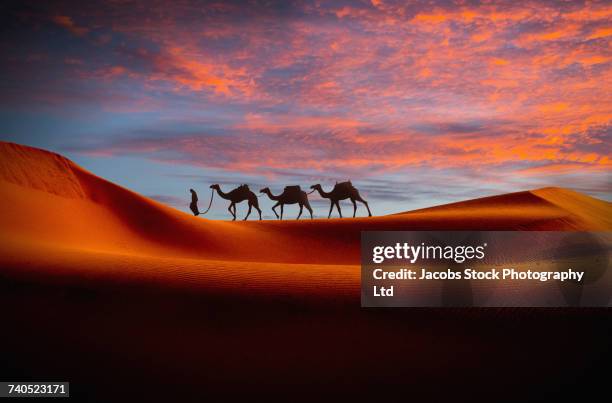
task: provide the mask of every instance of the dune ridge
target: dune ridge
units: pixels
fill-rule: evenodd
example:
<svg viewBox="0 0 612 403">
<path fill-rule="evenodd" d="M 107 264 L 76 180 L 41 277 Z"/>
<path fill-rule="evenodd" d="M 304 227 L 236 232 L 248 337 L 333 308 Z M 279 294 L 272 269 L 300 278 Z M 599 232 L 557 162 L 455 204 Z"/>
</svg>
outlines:
<svg viewBox="0 0 612 403">
<path fill-rule="evenodd" d="M 477 199 L 385 216 L 365 218 L 233 222 L 194 217 L 150 199 L 96 176 L 59 154 L 13 143 L 0 142 L 0 189 L 4 213 L 0 222 L 0 236 L 4 239 L 18 240 L 35 248 L 37 244 L 111 253 L 151 256 L 258 262 L 319 264 L 357 264 L 359 260 L 359 238 L 361 230 L 471 230 L 608 230 L 612 228 L 611 204 L 567 189 L 545 188 Z"/>
</svg>

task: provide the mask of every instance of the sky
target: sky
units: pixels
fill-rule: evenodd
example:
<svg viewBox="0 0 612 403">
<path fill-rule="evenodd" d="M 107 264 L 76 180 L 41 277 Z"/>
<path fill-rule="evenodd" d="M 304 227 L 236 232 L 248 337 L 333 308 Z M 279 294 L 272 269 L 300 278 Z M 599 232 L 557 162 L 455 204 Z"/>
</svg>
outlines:
<svg viewBox="0 0 612 403">
<path fill-rule="evenodd" d="M 191 188 L 198 190 L 202 208 L 208 203 L 210 183 L 219 183 L 225 191 L 245 182 L 256 192 L 265 185 L 279 194 L 285 185 L 298 184 L 305 188 L 319 182 L 329 191 L 335 182 L 351 179 L 377 216 L 472 198 L 549 186 L 565 187 L 612 201 L 612 3 L 608 1 L 281 1 L 114 1 L 3 1 L 0 43 L 0 139 L 52 150 L 66 156 L 97 175 L 187 212 Z M 227 202 L 216 199 L 209 218 L 228 219 Z M 313 194 L 310 198 L 317 216 L 327 216 L 328 202 Z M 265 196 L 260 199 L 266 218 L 272 218 L 271 203 Z M 284 210 L 289 217 L 298 213 L 296 205 Z M 244 216 L 246 205 L 238 206 L 239 216 Z M 348 201 L 343 210 L 348 216 L 352 209 Z"/>
</svg>

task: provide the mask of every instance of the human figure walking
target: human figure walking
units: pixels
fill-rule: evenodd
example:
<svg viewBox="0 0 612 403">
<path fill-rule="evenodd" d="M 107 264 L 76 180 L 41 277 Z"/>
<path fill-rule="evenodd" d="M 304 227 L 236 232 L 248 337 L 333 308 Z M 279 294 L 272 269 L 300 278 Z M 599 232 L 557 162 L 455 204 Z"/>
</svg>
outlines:
<svg viewBox="0 0 612 403">
<path fill-rule="evenodd" d="M 194 216 L 198 216 L 200 213 L 198 209 L 198 204 L 197 206 L 198 198 L 197 194 L 194 189 L 190 189 L 191 195 L 191 202 L 189 206 L 194 215 Z"/>
</svg>

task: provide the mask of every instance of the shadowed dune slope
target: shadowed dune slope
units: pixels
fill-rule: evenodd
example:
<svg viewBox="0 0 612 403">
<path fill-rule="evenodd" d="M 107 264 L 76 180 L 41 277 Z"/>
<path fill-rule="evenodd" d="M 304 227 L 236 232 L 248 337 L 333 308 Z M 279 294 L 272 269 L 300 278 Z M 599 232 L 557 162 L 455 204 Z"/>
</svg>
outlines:
<svg viewBox="0 0 612 403">
<path fill-rule="evenodd" d="M 207 396 L 231 401 L 231 391 L 242 400 L 258 396 L 288 396 L 282 400 L 351 399 L 350 392 L 360 401 L 369 393 L 379 401 L 383 392 L 394 398 L 408 394 L 419 401 L 456 399 L 461 389 L 473 401 L 475 379 L 486 402 L 503 394 L 510 402 L 535 396 L 523 391 L 527 379 L 549 400 L 555 390 L 567 397 L 567 389 L 557 387 L 595 377 L 594 368 L 609 349 L 609 311 L 438 309 L 360 309 L 359 243 L 361 230 L 432 230 L 436 229 L 529 230 L 538 229 L 557 230 L 610 229 L 610 204 L 563 189 L 549 188 L 462 202 L 390 216 L 352 219 L 227 222 L 210 220 L 185 214 L 97 177 L 57 154 L 16 144 L 0 143 L 0 303 L 4 309 L 3 358 L 1 369 L 5 379 L 69 379 L 73 396 L 78 401 L 113 401 L 120 397 L 137 401 L 200 401 Z"/>
<path fill-rule="evenodd" d="M 0 191 L 3 213 L 0 219 L 0 238 L 37 250 L 38 246 L 78 249 L 85 251 L 129 255 L 234 261 L 319 264 L 358 264 L 360 232 L 364 230 L 458 230 L 462 229 L 501 230 L 608 230 L 612 228 L 612 204 L 565 189 L 547 188 L 472 200 L 387 216 L 373 218 L 233 222 L 210 220 L 189 215 L 142 196 L 96 176 L 58 154 L 17 144 L 1 142 L 0 147 Z"/>
</svg>

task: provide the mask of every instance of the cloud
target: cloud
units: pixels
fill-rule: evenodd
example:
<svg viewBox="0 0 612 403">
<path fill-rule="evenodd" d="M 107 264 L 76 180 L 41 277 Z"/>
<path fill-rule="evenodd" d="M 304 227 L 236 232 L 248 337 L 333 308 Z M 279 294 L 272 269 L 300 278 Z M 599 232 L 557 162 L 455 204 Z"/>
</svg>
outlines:
<svg viewBox="0 0 612 403">
<path fill-rule="evenodd" d="M 52 17 L 52 21 L 56 24 L 64 28 L 73 34 L 77 36 L 84 36 L 90 30 L 84 27 L 77 26 L 71 17 L 64 15 L 56 15 Z"/>
<path fill-rule="evenodd" d="M 61 2 L 46 17 L 81 38 L 66 38 L 50 47 L 42 33 L 40 43 L 28 42 L 28 53 L 10 46 L 3 72 L 15 82 L 3 93 L 4 103 L 30 110 L 44 104 L 44 113 L 71 117 L 71 111 L 90 108 L 80 115 L 82 139 L 68 145 L 70 150 L 100 156 L 132 155 L 166 163 L 182 163 L 268 178 L 297 178 L 300 172 L 308 178 L 356 177 L 381 180 L 409 169 L 436 170 L 452 177 L 454 172 L 489 172 L 511 184 L 510 174 L 526 180 L 588 172 L 601 181 L 597 173 L 610 168 L 610 128 L 612 124 L 612 95 L 605 84 L 612 80 L 612 55 L 610 43 L 612 8 L 607 2 L 493 2 L 481 3 L 437 1 L 430 3 L 381 1 L 334 4 L 312 1 L 284 2 L 250 2 L 248 8 L 240 1 L 218 3 L 177 0 L 170 8 L 157 1 L 142 3 L 87 2 L 75 8 Z M 98 116 L 103 111 L 109 118 L 97 126 L 87 125 L 87 116 Z M 485 190 L 492 176 L 485 177 L 479 184 Z M 43 51 L 49 54 L 44 58 L 27 58 Z"/>
</svg>

